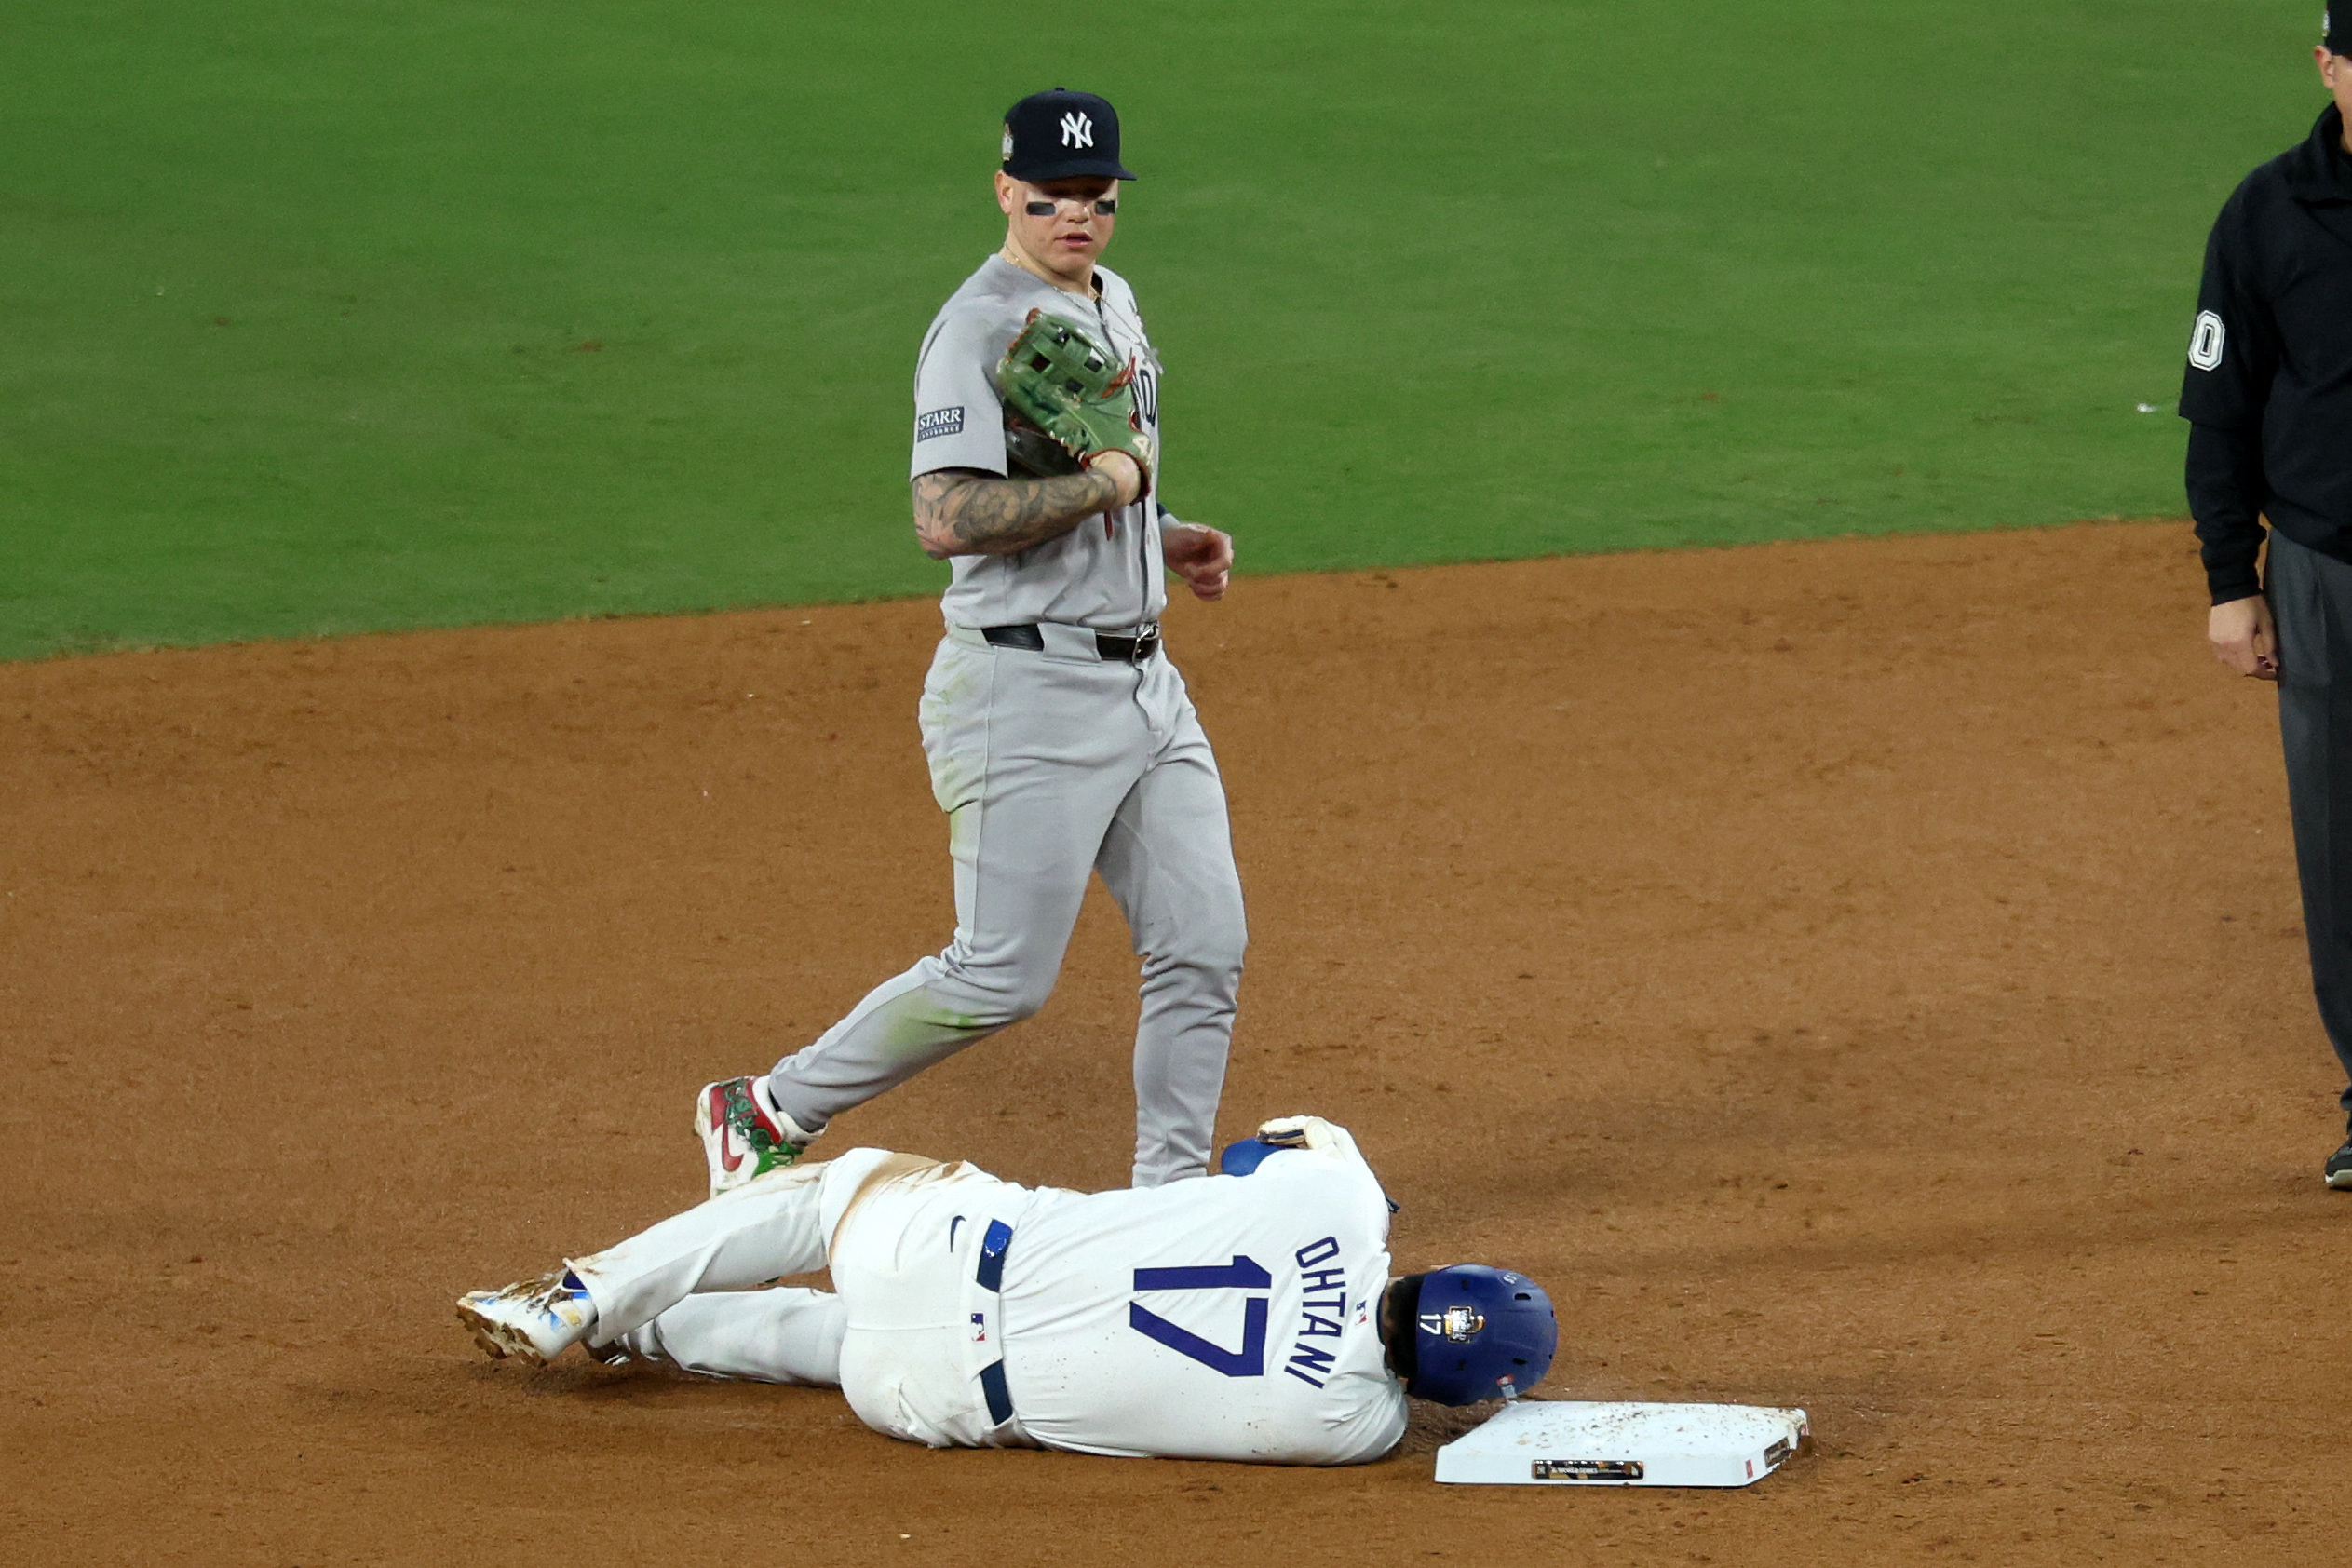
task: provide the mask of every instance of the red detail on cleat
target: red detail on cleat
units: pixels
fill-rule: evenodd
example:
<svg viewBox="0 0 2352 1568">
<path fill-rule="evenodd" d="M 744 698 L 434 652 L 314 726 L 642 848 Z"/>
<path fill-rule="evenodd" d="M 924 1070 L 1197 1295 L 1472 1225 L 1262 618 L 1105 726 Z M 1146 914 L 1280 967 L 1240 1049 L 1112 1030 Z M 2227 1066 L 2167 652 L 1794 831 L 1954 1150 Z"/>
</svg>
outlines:
<svg viewBox="0 0 2352 1568">
<path fill-rule="evenodd" d="M 727 1085 L 713 1085 L 710 1090 L 710 1120 L 719 1132 L 720 1163 L 725 1171 L 732 1174 L 742 1162 L 744 1156 L 734 1151 L 733 1129 L 725 1102 Z"/>
</svg>

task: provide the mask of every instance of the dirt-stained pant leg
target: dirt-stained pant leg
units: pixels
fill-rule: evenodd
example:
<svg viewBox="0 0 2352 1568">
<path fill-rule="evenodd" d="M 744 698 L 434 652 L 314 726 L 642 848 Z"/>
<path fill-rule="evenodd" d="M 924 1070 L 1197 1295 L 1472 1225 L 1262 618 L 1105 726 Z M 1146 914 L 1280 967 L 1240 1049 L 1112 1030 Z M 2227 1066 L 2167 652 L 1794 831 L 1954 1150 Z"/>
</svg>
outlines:
<svg viewBox="0 0 2352 1568">
<path fill-rule="evenodd" d="M 805 1163 L 775 1172 L 681 1212 L 595 1254 L 567 1262 L 598 1308 L 593 1343 L 623 1345 L 631 1354 L 712 1374 L 780 1383 L 837 1385 L 846 1316 L 837 1296 L 807 1290 L 757 1291 L 766 1281 L 827 1266 L 832 1234 L 868 1178 L 887 1173 L 896 1157 L 882 1150 L 856 1149 L 832 1161 Z"/>
<path fill-rule="evenodd" d="M 1031 1442 L 1017 1422 L 994 1415 L 980 1369 L 1001 1359 L 1003 1331 L 994 1281 L 984 1283 L 978 1264 L 994 1222 L 1015 1219 L 1031 1206 L 1033 1193 L 972 1168 L 858 1148 L 832 1161 L 806 1163 L 771 1173 L 667 1220 L 602 1252 L 568 1264 L 598 1307 L 595 1342 L 711 1375 L 780 1383 L 839 1386 L 862 1419 L 880 1432 L 934 1446 L 1023 1446 Z M 769 1278 L 830 1265 L 838 1293 L 791 1288 L 752 1289 Z"/>
<path fill-rule="evenodd" d="M 993 1415 L 981 1368 L 1002 1360 L 1005 1326 L 994 1285 L 981 1285 L 979 1265 L 994 1221 L 1016 1224 L 1034 1195 L 965 1164 L 877 1184 L 844 1223 L 836 1238 L 831 1271 L 848 1311 L 841 1358 L 841 1387 L 851 1407 L 868 1426 L 892 1436 L 933 1446 L 1035 1446 L 1016 1419 Z"/>
<path fill-rule="evenodd" d="M 994 647 L 953 634 L 941 643 L 926 680 L 920 718 L 936 798 L 949 817 L 959 928 L 952 945 L 875 989 L 818 1041 L 777 1063 L 769 1084 L 778 1106 L 810 1130 L 1035 1010 L 1053 990 L 1090 873 L 1100 865 L 1146 958 L 1137 1049 L 1139 1185 L 1203 1172 L 1227 1053 L 1244 933 L 1222 786 L 1180 676 L 1163 657 L 1136 666 Z"/>
<path fill-rule="evenodd" d="M 2314 992 L 2322 1023 L 2348 1079 L 2341 1102 L 2352 1117 L 2352 565 L 2309 550 L 2273 530 L 2270 535 L 2266 588 L 2278 634 L 2280 726 Z"/>
</svg>

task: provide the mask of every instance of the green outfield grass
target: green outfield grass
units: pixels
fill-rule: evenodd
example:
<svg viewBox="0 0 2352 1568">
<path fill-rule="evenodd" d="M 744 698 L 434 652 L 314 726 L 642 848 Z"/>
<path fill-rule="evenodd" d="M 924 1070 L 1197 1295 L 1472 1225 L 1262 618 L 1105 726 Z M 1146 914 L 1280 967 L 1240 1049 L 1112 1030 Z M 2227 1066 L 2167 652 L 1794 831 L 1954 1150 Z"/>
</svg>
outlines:
<svg viewBox="0 0 2352 1568">
<path fill-rule="evenodd" d="M 1110 260 L 1135 281 L 1168 362 L 1169 502 L 1236 531 L 1251 570 L 1306 569 L 2179 511 L 2180 426 L 2171 414 L 2205 226 L 2246 169 L 2303 135 L 2322 101 L 2306 61 L 2318 7 L 2213 0 L 1987 0 L 1956 7 L 1793 0 L 1727 10 L 1651 0 L 1479 6 L 1182 0 L 1148 7 L 486 0 L 57 0 L 0 33 L 0 654 L 925 592 L 944 575 L 912 548 L 903 488 L 913 347 L 932 310 L 1002 232 L 986 190 L 1001 108 L 1024 91 L 1066 82 L 1115 97 L 1139 171 Z"/>
</svg>

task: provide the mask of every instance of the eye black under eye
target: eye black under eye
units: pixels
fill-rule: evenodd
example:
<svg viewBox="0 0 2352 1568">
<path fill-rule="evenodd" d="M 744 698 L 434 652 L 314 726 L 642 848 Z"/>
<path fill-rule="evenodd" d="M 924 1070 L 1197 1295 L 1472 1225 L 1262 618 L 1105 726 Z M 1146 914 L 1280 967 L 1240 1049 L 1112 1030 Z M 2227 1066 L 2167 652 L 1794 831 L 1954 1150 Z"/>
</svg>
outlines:
<svg viewBox="0 0 2352 1568">
<path fill-rule="evenodd" d="M 1056 210 L 1056 204 L 1050 201 L 1034 200 L 1027 203 L 1025 209 L 1028 215 L 1034 217 L 1048 217 L 1053 215 Z"/>
<path fill-rule="evenodd" d="M 1097 215 L 1107 216 L 1115 216 L 1118 204 L 1116 198 L 1104 198 L 1094 201 L 1093 210 Z"/>
</svg>

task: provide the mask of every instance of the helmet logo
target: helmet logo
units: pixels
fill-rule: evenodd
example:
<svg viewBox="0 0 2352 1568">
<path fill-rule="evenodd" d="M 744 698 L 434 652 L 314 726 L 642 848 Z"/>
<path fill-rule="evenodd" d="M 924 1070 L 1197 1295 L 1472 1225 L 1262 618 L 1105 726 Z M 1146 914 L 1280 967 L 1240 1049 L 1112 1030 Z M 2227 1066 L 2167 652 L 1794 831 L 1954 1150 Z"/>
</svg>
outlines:
<svg viewBox="0 0 2352 1568">
<path fill-rule="evenodd" d="M 1485 1318 L 1473 1307 L 1466 1304 L 1455 1304 L 1440 1314 L 1424 1314 L 1417 1319 L 1420 1330 L 1453 1343 L 1469 1343 L 1485 1328 Z"/>
<path fill-rule="evenodd" d="M 1066 148 L 1092 148 L 1094 144 L 1093 128 L 1090 116 L 1084 113 L 1074 112 L 1063 115 L 1061 121 L 1061 143 Z"/>
</svg>

